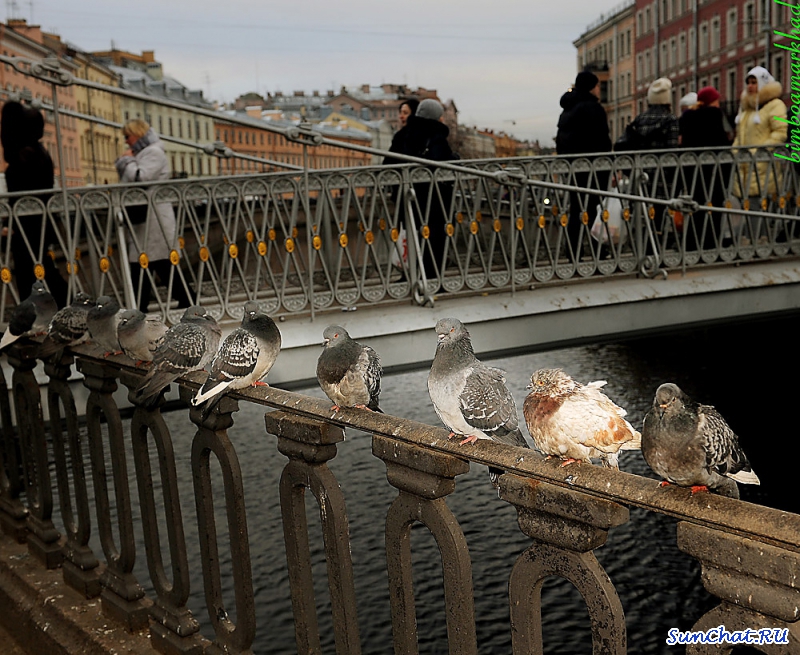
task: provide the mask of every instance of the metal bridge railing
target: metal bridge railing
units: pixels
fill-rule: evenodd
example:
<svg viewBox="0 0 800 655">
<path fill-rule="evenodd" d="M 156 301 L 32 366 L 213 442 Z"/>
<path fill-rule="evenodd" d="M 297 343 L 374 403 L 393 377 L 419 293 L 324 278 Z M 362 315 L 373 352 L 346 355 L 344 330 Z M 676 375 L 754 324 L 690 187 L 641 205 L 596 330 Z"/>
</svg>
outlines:
<svg viewBox="0 0 800 655">
<path fill-rule="evenodd" d="M 85 426 L 80 424 L 68 377 L 74 355 L 47 364 L 50 425 L 43 423 L 39 388 L 33 374 L 35 345 L 17 343 L 9 348 L 17 429 L 12 425 L 7 393 L 0 393 L 0 524 L 5 535 L 25 544 L 39 566 L 62 570 L 64 583 L 85 596 L 75 611 L 98 612 L 131 632 L 149 630 L 151 648 L 157 653 L 252 653 L 256 634 L 269 634 L 269 619 L 287 608 L 256 607 L 253 567 L 275 565 L 274 553 L 256 555 L 251 549 L 263 547 L 247 531 L 257 523 L 248 507 L 255 497 L 280 508 L 297 653 L 321 653 L 320 611 L 329 612 L 337 653 L 361 653 L 362 643 L 354 580 L 375 563 L 352 560 L 347 495 L 349 468 L 338 478 L 330 465 L 344 447 L 344 428 L 372 434 L 372 454 L 385 463 L 387 480 L 398 493 L 386 508 L 385 551 L 395 653 L 419 653 L 413 575 L 411 528 L 419 523 L 433 536 L 440 552 L 449 653 L 479 653 L 473 589 L 473 561 L 461 523 L 446 502 L 472 462 L 502 468 L 498 497 L 516 510 L 519 528 L 531 541 L 518 555 L 507 581 L 514 654 L 543 653 L 541 586 L 546 577 L 559 576 L 573 583 L 587 607 L 595 653 L 627 653 L 627 627 L 616 586 L 594 554 L 614 529 L 628 522 L 631 506 L 677 518 L 678 547 L 702 563 L 704 587 L 722 602 L 696 620 L 695 631 L 724 625 L 727 630 L 785 629 L 790 643 L 773 652 L 798 652 L 796 573 L 800 564 L 800 516 L 705 493 L 700 503 L 688 490 L 662 490 L 656 480 L 583 464 L 579 475 L 531 451 L 484 441 L 466 448 L 447 438 L 446 430 L 391 416 L 346 409 L 331 415 L 329 402 L 273 388 L 244 391 L 223 399 L 206 419 L 197 408 L 188 412 L 195 431 L 190 440 L 172 434 L 159 410 L 135 406 L 130 422 L 123 420 L 112 395 L 119 384 L 134 389 L 143 373 L 123 358 L 102 358 L 101 353 L 83 345 L 74 352 L 88 392 Z M 246 480 L 240 467 L 241 442 L 257 439 L 251 429 L 235 424 L 240 401 L 266 406 L 265 436 L 286 459 L 279 483 L 267 484 L 263 473 Z M 202 372 L 180 382 L 186 400 L 203 381 Z M 328 609 L 319 611 L 314 595 L 327 580 L 330 602 Z M 306 504 L 318 507 L 321 532 L 310 531 Z M 203 592 L 190 584 L 190 567 L 202 569 Z M 136 558 L 146 557 L 147 572 L 135 573 Z M 192 613 L 189 600 L 197 597 L 204 610 Z M 710 652 L 695 644 L 688 653 Z M 317 564 L 324 553 L 324 572 Z"/>
<path fill-rule="evenodd" d="M 116 295 L 122 304 L 135 307 L 142 289 L 130 286 L 127 251 L 131 242 L 146 275 L 140 278 L 153 289 L 151 309 L 174 321 L 176 285 L 220 317 L 239 318 L 244 300 L 257 299 L 270 314 L 310 314 L 332 308 L 364 306 L 413 298 L 420 303 L 465 293 L 518 290 L 536 284 L 631 274 L 655 275 L 663 271 L 797 256 L 800 252 L 798 172 L 767 148 L 528 158 L 279 173 L 73 189 L 44 195 L 8 195 L 0 197 L 0 217 L 9 232 L 47 234 L 42 225 L 50 225 L 56 242 L 24 240 L 33 262 L 52 256 L 74 290 Z M 145 245 L 134 239 L 129 207 L 147 203 L 152 210 L 164 203 L 172 205 L 178 222 L 168 279 L 157 279 L 149 268 Z M 7 321 L 7 308 L 17 301 L 9 234 L 0 238 L 0 318 Z M 150 219 L 147 230 L 160 230 L 160 223 Z"/>
</svg>

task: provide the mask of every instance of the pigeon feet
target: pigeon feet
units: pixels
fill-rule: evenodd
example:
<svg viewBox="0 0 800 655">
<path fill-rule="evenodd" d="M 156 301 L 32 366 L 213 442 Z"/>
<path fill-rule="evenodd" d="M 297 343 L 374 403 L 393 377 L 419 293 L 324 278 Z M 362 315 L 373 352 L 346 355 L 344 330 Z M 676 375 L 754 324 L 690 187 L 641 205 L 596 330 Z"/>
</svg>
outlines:
<svg viewBox="0 0 800 655">
<path fill-rule="evenodd" d="M 664 480 L 660 482 L 659 486 L 662 487 L 670 486 L 670 482 L 666 481 L 668 480 Z"/>
<path fill-rule="evenodd" d="M 574 458 L 566 458 L 560 465 L 560 467 L 565 467 L 573 463 L 579 462 L 581 461 Z"/>
<path fill-rule="evenodd" d="M 448 435 L 448 439 L 451 439 L 456 436 L 455 432 L 451 431 L 450 432 Z"/>
<path fill-rule="evenodd" d="M 331 409 L 334 413 L 340 411 L 340 406 L 336 405 L 332 405 Z"/>
<path fill-rule="evenodd" d="M 463 445 L 469 443 L 474 443 L 477 441 L 478 437 L 474 435 L 470 435 L 463 439 L 460 443 L 460 445 Z"/>
<path fill-rule="evenodd" d="M 357 404 L 353 407 L 366 410 L 371 412 L 374 410 L 372 410 L 364 404 Z"/>
<path fill-rule="evenodd" d="M 693 495 L 699 492 L 707 492 L 709 491 L 707 486 L 703 485 L 694 485 L 692 486 L 691 487 L 691 494 Z"/>
<path fill-rule="evenodd" d="M 260 380 L 255 380 L 250 386 L 257 387 L 263 386 L 268 388 L 269 384 Z"/>
</svg>

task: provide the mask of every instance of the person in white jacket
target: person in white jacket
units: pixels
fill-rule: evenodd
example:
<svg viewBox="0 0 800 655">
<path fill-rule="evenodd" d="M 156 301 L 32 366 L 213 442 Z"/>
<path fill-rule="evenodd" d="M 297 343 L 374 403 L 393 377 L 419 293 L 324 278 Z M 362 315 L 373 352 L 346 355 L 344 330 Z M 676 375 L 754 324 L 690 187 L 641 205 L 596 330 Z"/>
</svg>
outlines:
<svg viewBox="0 0 800 655">
<path fill-rule="evenodd" d="M 177 254 L 176 221 L 172 205 L 168 202 L 154 204 L 154 211 L 149 208 L 146 222 L 129 226 L 133 237 L 128 244 L 128 257 L 135 293 L 141 288 L 138 302 L 140 311 L 147 312 L 151 294 L 152 286 L 144 271 L 147 267 L 164 285 L 168 284 L 171 266 L 170 256 L 174 250 Z M 128 148 L 114 163 L 122 183 L 131 182 L 165 180 L 170 178 L 170 167 L 163 145 L 157 134 L 145 120 L 133 119 L 124 124 L 123 132 Z M 176 270 L 172 285 L 172 298 L 178 301 L 178 307 L 190 307 L 192 303 Z"/>
</svg>

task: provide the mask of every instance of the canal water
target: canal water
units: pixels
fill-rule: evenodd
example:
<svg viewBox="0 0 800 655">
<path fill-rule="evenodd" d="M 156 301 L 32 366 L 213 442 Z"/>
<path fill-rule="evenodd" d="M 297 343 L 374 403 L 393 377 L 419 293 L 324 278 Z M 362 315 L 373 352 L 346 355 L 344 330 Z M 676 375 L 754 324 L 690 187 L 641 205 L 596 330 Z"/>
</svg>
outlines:
<svg viewBox="0 0 800 655">
<path fill-rule="evenodd" d="M 784 476 L 796 477 L 798 447 L 794 377 L 798 360 L 798 322 L 792 318 L 568 349 L 490 360 L 490 364 L 506 370 L 508 384 L 521 409 L 530 375 L 538 367 L 561 367 L 582 382 L 607 379 L 606 393 L 627 411 L 633 426 L 640 428 L 657 386 L 671 380 L 701 402 L 715 405 L 735 429 L 763 484 L 759 487 L 740 485 L 743 500 L 795 512 L 800 511 L 797 495 L 782 495 Z M 669 628 L 690 629 L 697 619 L 717 603 L 701 587 L 699 564 L 676 549 L 675 520 L 633 508 L 628 523 L 611 531 L 607 543 L 594 552 L 618 591 L 627 618 L 629 653 L 656 654 L 685 652 L 664 644 Z M 242 404 L 229 433 L 240 459 L 244 477 L 258 628 L 253 653 L 289 653 L 296 652 L 277 485 L 286 459 L 276 451 L 275 439 L 264 433 L 263 408 Z M 347 503 L 363 653 L 391 653 L 392 643 L 383 531 L 386 511 L 398 492 L 387 483 L 384 463 L 371 455 L 370 436 L 350 431 L 330 466 L 341 485 Z M 517 527 L 515 509 L 498 498 L 490 484 L 485 467 L 473 464 L 469 473 L 457 479 L 456 492 L 446 500 L 465 532 L 472 560 L 479 653 L 511 653 L 507 591 L 508 578 L 515 560 L 531 543 Z M 418 630 L 422 653 L 446 653 L 447 647 L 440 556 L 433 539 L 421 525 L 411 531 Z M 568 582 L 549 580 L 543 590 L 545 653 L 571 655 L 591 652 L 588 615 L 578 594 Z M 205 626 L 209 625 L 204 602 L 190 469 L 191 440 L 195 430 L 181 411 L 166 415 L 175 443 L 192 576 L 192 593 L 188 605 Z M 440 426 L 427 394 L 427 371 L 415 371 L 384 377 L 381 406 L 386 413 Z M 317 507 L 312 498 L 306 505 L 315 536 L 311 542 L 324 653 L 335 653 Z M 622 453 L 621 470 L 655 478 L 638 452 Z M 229 559 L 222 546 L 228 615 L 236 618 Z M 148 578 L 141 544 L 136 572 L 143 585 Z M 218 529 L 225 535 L 222 501 L 217 503 Z M 300 392 L 324 397 L 317 387 Z M 431 357 L 437 342 L 431 330 Z"/>
</svg>

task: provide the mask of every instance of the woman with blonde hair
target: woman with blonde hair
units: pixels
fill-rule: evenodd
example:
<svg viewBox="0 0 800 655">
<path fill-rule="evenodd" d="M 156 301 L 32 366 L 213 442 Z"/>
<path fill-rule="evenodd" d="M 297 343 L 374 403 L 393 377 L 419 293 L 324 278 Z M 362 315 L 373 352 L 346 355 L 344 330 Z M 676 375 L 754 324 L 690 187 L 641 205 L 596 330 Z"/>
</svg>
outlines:
<svg viewBox="0 0 800 655">
<path fill-rule="evenodd" d="M 128 246 L 128 257 L 134 290 L 139 292 L 139 310 L 147 312 L 151 294 L 151 284 L 145 272 L 145 266 L 164 284 L 169 283 L 170 267 L 170 253 L 176 246 L 176 218 L 170 202 L 156 203 L 152 210 L 148 208 L 147 218 L 143 223 L 131 225 L 132 238 Z M 123 134 L 128 148 L 115 162 L 121 183 L 132 182 L 165 180 L 170 178 L 170 168 L 163 144 L 155 132 L 145 120 L 134 119 L 124 123 Z M 172 298 L 178 300 L 178 307 L 187 307 L 192 304 L 176 270 L 172 286 Z"/>
</svg>

